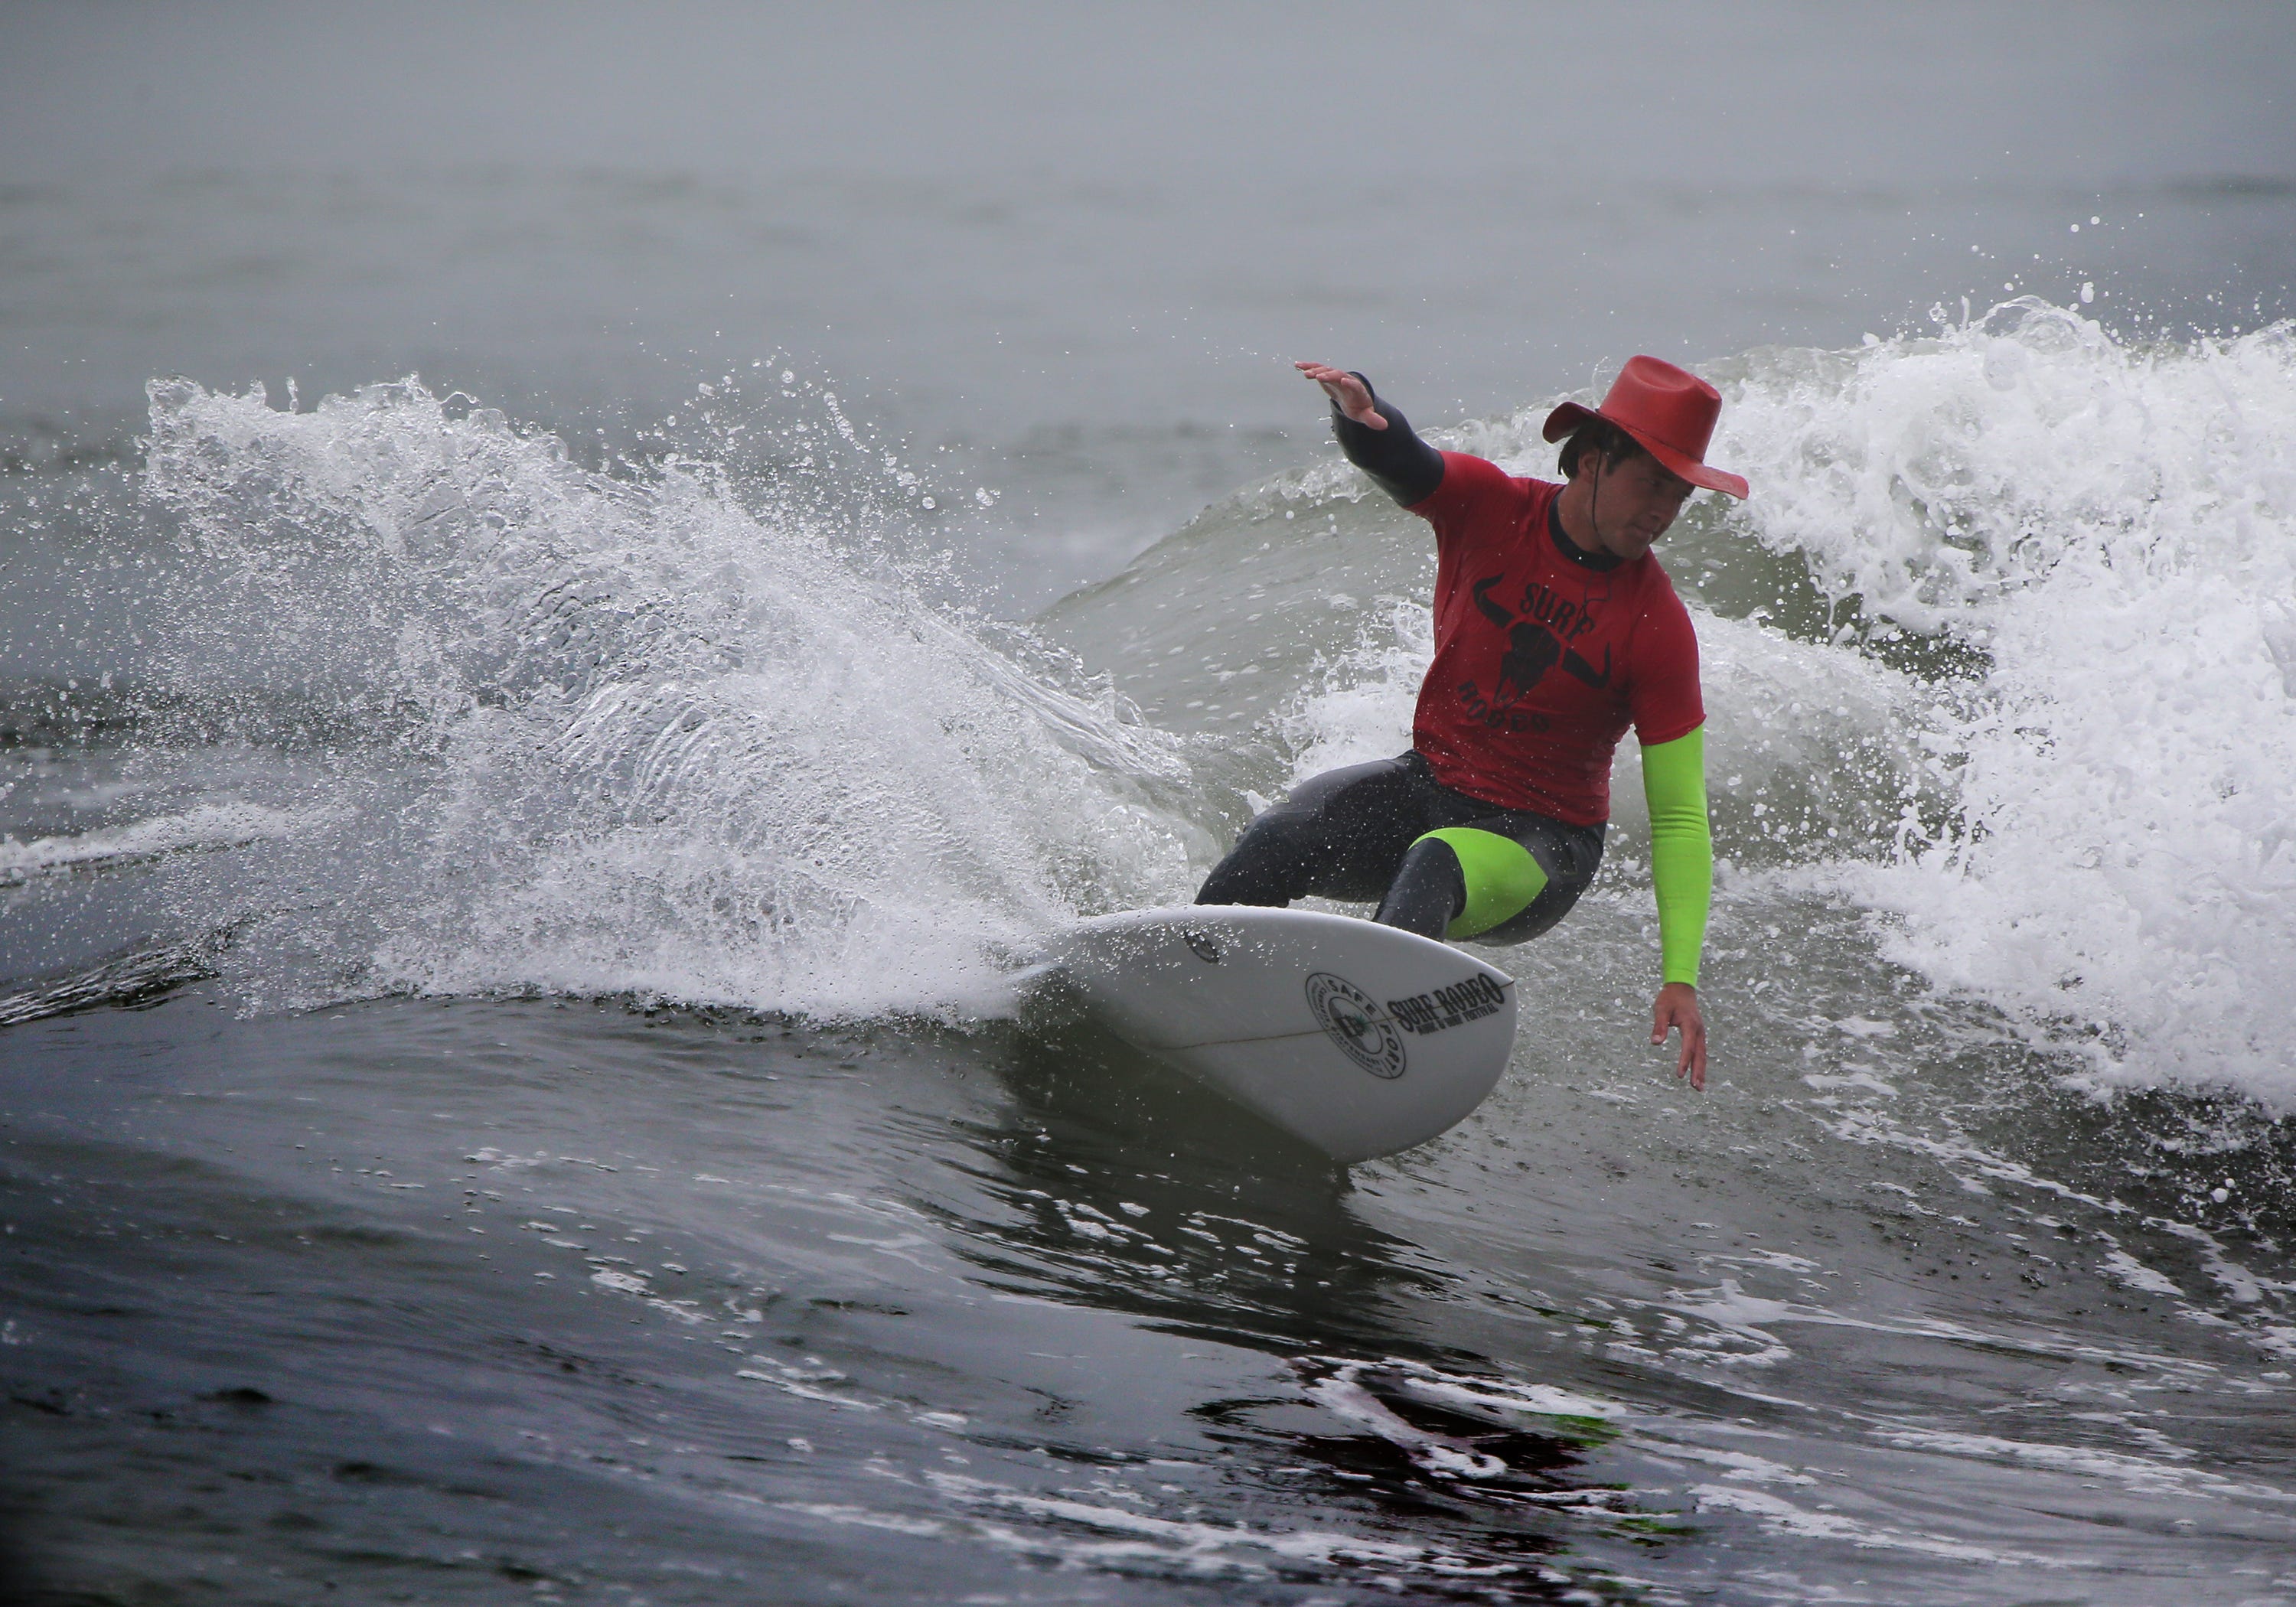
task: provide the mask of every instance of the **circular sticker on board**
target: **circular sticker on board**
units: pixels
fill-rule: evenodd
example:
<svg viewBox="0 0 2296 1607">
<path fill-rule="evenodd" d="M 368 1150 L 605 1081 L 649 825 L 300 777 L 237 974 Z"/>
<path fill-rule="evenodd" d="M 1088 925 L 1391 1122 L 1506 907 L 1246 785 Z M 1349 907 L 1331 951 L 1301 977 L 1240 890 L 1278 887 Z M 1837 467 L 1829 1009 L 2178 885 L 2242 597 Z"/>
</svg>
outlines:
<svg viewBox="0 0 2296 1607">
<path fill-rule="evenodd" d="M 1223 951 L 1217 939 L 1210 932 L 1193 929 L 1183 930 L 1182 935 L 1186 945 L 1198 957 L 1210 963 L 1219 963 L 1223 956 Z"/>
<path fill-rule="evenodd" d="M 1383 1079 L 1397 1079 L 1406 1071 L 1406 1053 L 1402 1037 L 1378 1003 L 1350 982 L 1331 972 L 1312 972 L 1306 980 L 1307 999 L 1312 1013 L 1332 1041 L 1363 1070 Z"/>
</svg>

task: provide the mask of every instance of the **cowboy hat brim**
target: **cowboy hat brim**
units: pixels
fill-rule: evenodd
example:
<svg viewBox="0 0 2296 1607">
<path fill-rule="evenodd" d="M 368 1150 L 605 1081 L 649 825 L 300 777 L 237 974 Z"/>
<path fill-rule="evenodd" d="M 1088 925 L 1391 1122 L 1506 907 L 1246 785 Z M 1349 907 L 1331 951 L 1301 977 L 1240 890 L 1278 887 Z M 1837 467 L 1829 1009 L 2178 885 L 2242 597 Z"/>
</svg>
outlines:
<svg viewBox="0 0 2296 1607">
<path fill-rule="evenodd" d="M 1549 414 L 1541 434 L 1549 444 L 1560 441 L 1589 420 L 1601 419 L 1625 431 L 1666 469 L 1693 486 L 1720 492 L 1742 500 L 1749 496 L 1750 486 L 1742 477 L 1715 468 L 1678 451 L 1644 430 L 1576 402 L 1563 402 Z"/>
</svg>

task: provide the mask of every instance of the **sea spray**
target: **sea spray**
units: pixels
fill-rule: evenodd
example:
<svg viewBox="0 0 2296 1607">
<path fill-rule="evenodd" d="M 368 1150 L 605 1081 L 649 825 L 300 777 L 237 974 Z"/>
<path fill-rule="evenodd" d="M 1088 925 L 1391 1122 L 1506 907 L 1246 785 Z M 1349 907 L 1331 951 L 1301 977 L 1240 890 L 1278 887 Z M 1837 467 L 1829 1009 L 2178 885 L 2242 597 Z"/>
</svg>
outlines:
<svg viewBox="0 0 2296 1607">
<path fill-rule="evenodd" d="M 333 822 L 273 856 L 267 931 L 239 945 L 243 983 L 261 1003 L 299 1004 L 373 989 L 627 991 L 825 1015 L 994 1008 L 1002 955 L 1075 914 L 1174 898 L 1185 886 L 1182 824 L 1154 807 L 1150 791 L 1181 770 L 1174 744 L 1082 688 L 1050 685 L 922 601 L 891 564 L 867 566 L 838 549 L 815 512 L 738 496 L 709 466 L 673 463 L 624 477 L 578 468 L 555 439 L 484 410 L 450 408 L 414 381 L 370 387 L 298 414 L 179 381 L 154 386 L 148 488 L 212 573 L 160 631 L 159 679 L 211 730 L 242 710 L 301 700 L 363 737 L 327 750 L 295 804 L 332 808 Z"/>
</svg>

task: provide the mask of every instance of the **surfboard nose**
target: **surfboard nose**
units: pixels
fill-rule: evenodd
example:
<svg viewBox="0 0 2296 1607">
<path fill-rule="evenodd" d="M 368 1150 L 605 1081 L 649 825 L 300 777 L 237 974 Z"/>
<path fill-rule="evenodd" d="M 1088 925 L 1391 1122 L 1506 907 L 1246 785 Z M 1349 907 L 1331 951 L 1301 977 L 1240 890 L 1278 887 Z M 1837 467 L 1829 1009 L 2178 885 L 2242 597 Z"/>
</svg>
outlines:
<svg viewBox="0 0 2296 1607">
<path fill-rule="evenodd" d="M 1510 1060 L 1516 1021 L 1516 988 L 1506 973 L 1452 947 L 1395 928 L 1322 912 L 1234 906 L 1197 906 L 1106 916 L 1072 928 L 1055 943 L 1050 964 L 1065 996 L 1115 1037 L 1162 1061 L 1341 1162 L 1366 1160 L 1423 1143 L 1464 1119 L 1494 1088 Z"/>
</svg>

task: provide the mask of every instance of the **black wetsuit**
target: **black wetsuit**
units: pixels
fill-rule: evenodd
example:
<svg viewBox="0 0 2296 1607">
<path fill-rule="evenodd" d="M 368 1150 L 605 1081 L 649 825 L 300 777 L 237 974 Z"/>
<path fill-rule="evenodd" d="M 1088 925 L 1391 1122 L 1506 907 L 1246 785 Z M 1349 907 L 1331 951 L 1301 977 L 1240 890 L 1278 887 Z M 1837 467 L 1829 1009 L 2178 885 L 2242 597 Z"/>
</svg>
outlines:
<svg viewBox="0 0 2296 1607">
<path fill-rule="evenodd" d="M 1572 825 L 1527 811 L 1509 811 L 1443 787 L 1416 751 L 1322 774 L 1296 787 L 1284 800 L 1258 816 L 1199 890 L 1197 903 L 1283 906 L 1308 894 L 1341 900 L 1380 903 L 1375 920 L 1440 939 L 1467 903 L 1460 860 L 1447 843 L 1424 834 L 1446 827 L 1468 827 L 1512 839 L 1527 849 L 1548 881 L 1529 906 L 1474 940 L 1510 944 L 1537 937 L 1562 918 L 1591 881 L 1602 859 L 1604 827 Z"/>
<path fill-rule="evenodd" d="M 1380 904 L 1375 920 L 1441 939 L 1468 903 L 1465 874 L 1451 845 L 1425 834 L 1446 828 L 1468 827 L 1513 840 L 1529 851 L 1546 883 L 1527 907 L 1474 938 L 1480 942 L 1513 944 L 1538 936 L 1562 918 L 1591 881 L 1601 862 L 1605 827 L 1572 824 L 1529 811 L 1512 810 L 1443 786 L 1417 751 L 1313 776 L 1254 820 L 1200 890 L 1197 903 L 1283 906 L 1306 895 Z M 1345 455 L 1399 504 L 1413 507 L 1433 494 L 1446 473 L 1442 455 L 1415 434 L 1399 411 L 1374 397 L 1374 405 L 1389 426 L 1375 431 L 1332 410 L 1332 429 Z M 1579 552 L 1557 531 L 1550 532 L 1566 554 L 1595 569 L 1616 562 Z"/>
</svg>

